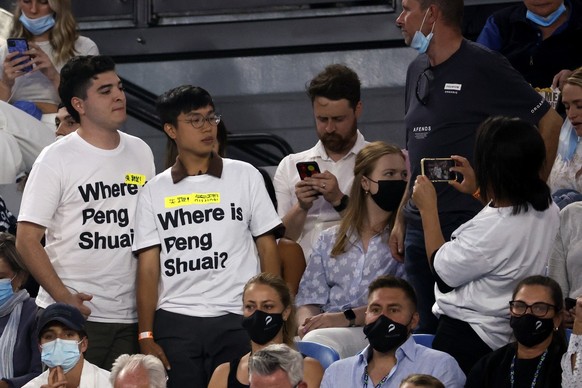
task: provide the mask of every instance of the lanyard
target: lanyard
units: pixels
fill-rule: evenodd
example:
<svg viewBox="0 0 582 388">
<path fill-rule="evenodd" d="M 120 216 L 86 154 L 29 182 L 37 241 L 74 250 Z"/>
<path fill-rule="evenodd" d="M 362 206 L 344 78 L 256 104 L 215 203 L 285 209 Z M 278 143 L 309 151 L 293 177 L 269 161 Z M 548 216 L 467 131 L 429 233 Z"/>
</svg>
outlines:
<svg viewBox="0 0 582 388">
<path fill-rule="evenodd" d="M 548 350 L 546 349 L 542 355 L 540 360 L 536 368 L 532 382 L 531 387 L 532 388 L 534 388 L 537 382 L 537 379 Z M 512 361 L 510 369 L 510 379 L 511 387 L 513 388 L 514 386 L 514 373 L 515 375 L 514 369 L 515 365 L 516 355 L 514 355 Z"/>
<path fill-rule="evenodd" d="M 367 388 L 368 384 L 369 376 L 367 371 L 367 367 L 365 368 L 364 383 L 363 388 Z M 387 381 L 389 373 L 386 375 L 385 375 L 375 387 L 375 388 L 379 388 Z"/>
</svg>

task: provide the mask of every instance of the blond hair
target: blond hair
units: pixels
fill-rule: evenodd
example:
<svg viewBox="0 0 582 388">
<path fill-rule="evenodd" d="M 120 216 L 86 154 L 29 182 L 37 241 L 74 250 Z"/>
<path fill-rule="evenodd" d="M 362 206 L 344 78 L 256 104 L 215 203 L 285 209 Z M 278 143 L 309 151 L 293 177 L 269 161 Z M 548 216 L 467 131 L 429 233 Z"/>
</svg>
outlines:
<svg viewBox="0 0 582 388">
<path fill-rule="evenodd" d="M 582 67 L 579 67 L 567 78 L 565 82 L 566 84 L 570 84 L 576 86 L 582 87 Z"/>
<path fill-rule="evenodd" d="M 76 55 L 74 47 L 79 35 L 77 29 L 77 24 L 72 13 L 71 6 L 71 0 L 48 0 L 49 6 L 54 13 L 55 21 L 55 25 L 49 32 L 49 41 L 55 53 L 54 62 L 55 65 L 63 64 L 69 59 Z M 28 40 L 32 40 L 33 36 L 23 25 L 19 19 L 22 13 L 21 8 L 17 5 L 14 11 L 13 24 L 11 36 L 16 37 L 23 37 Z"/>
<path fill-rule="evenodd" d="M 366 194 L 361 185 L 362 178 L 370 176 L 374 169 L 378 160 L 384 155 L 399 154 L 404 160 L 404 155 L 399 147 L 381 141 L 377 141 L 368 144 L 361 150 L 357 153 L 354 169 L 354 178 L 350 194 L 350 198 L 348 205 L 340 223 L 335 242 L 330 255 L 334 257 L 346 252 L 349 239 L 349 235 L 355 232 L 360 236 L 362 235 L 364 224 L 367 218 L 366 205 Z M 393 212 L 388 221 L 389 226 L 393 226 L 396 212 Z"/>
</svg>

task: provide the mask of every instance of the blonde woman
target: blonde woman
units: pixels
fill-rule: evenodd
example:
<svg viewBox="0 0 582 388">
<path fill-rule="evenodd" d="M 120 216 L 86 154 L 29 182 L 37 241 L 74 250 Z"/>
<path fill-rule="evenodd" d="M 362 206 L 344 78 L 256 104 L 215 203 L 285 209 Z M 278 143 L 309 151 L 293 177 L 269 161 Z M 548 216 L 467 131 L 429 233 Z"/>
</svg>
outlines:
<svg viewBox="0 0 582 388">
<path fill-rule="evenodd" d="M 336 349 L 342 358 L 354 355 L 368 344 L 362 331 L 367 300 L 367 288 L 370 282 L 380 275 L 394 275 L 400 277 L 404 276 L 404 267 L 392 257 L 388 244 L 389 235 L 399 203 L 406 187 L 408 174 L 404 155 L 398 147 L 377 140 L 367 145 L 356 156 L 353 182 L 346 211 L 339 225 L 323 231 L 315 245 L 306 269 L 301 279 L 297 296 L 299 336 L 305 340 L 324 344 Z"/>
<path fill-rule="evenodd" d="M 13 26 L 10 37 L 27 39 L 29 50 L 17 59 L 17 53 L 8 53 L 7 46 L 0 47 L 0 151 L 0 155 L 11 155 L 9 161 L 3 156 L 4 171 L 7 176 L 4 180 L 8 180 L 23 170 L 29 170 L 36 157 L 42 148 L 54 141 L 54 124 L 59 102 L 58 87 L 60 80 L 60 70 L 70 58 L 80 55 L 98 55 L 98 49 L 94 42 L 85 37 L 79 36 L 76 23 L 71 10 L 71 0 L 18 0 L 14 11 Z M 18 144 L 20 152 L 14 154 L 14 147 L 9 147 L 15 140 Z M 15 104 L 23 107 L 28 114 L 14 107 Z M 2 174 L 0 171 L 0 183 L 11 183 L 2 181 Z M 33 70 L 25 71 L 31 64 Z"/>
</svg>

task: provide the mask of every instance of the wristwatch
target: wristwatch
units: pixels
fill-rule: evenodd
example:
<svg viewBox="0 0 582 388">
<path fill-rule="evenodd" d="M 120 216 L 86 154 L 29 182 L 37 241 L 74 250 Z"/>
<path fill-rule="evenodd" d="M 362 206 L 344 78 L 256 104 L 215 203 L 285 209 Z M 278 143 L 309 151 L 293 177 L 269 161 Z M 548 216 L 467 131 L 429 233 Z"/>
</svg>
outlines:
<svg viewBox="0 0 582 388">
<path fill-rule="evenodd" d="M 336 211 L 339 213 L 346 209 L 347 206 L 349 201 L 349 196 L 344 194 L 340 201 L 340 203 L 336 206 L 333 207 L 335 211 Z"/>
<path fill-rule="evenodd" d="M 346 318 L 349 322 L 349 327 L 353 327 L 357 325 L 355 324 L 356 316 L 353 310 L 351 308 L 343 311 L 343 313 Z"/>
</svg>

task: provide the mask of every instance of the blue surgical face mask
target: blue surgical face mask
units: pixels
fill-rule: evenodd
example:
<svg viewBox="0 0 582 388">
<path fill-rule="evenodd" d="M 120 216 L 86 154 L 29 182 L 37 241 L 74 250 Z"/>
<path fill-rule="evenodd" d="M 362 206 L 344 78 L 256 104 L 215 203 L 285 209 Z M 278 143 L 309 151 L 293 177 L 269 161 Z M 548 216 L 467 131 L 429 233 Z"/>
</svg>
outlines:
<svg viewBox="0 0 582 388">
<path fill-rule="evenodd" d="M 528 10 L 526 14 L 526 18 L 538 25 L 543 27 L 547 27 L 555 23 L 558 19 L 566 10 L 564 3 L 562 3 L 555 11 L 547 16 L 541 16 L 532 12 L 532 11 Z"/>
<path fill-rule="evenodd" d="M 10 298 L 14 293 L 11 281 L 15 278 L 13 277 L 12 279 L 4 278 L 5 279 L 0 279 L 0 306 L 4 305 Z"/>
<path fill-rule="evenodd" d="M 57 366 L 61 366 L 66 374 L 76 365 L 80 358 L 79 344 L 83 341 L 57 339 L 53 341 L 47 342 L 41 345 L 42 350 L 41 357 L 42 362 L 50 368 L 53 368 Z"/>
<path fill-rule="evenodd" d="M 414 36 L 411 42 L 410 47 L 414 48 L 421 54 L 425 53 L 427 50 L 431 40 L 433 36 L 434 26 L 434 22 L 431 31 L 426 37 L 421 31 L 428 13 L 429 9 L 426 10 L 421 26 L 418 31 L 416 31 Z"/>
<path fill-rule="evenodd" d="M 32 35 L 37 36 L 41 35 L 53 27 L 55 24 L 54 14 L 50 14 L 45 16 L 34 19 L 28 18 L 23 12 L 19 19 L 23 25 Z"/>
</svg>

